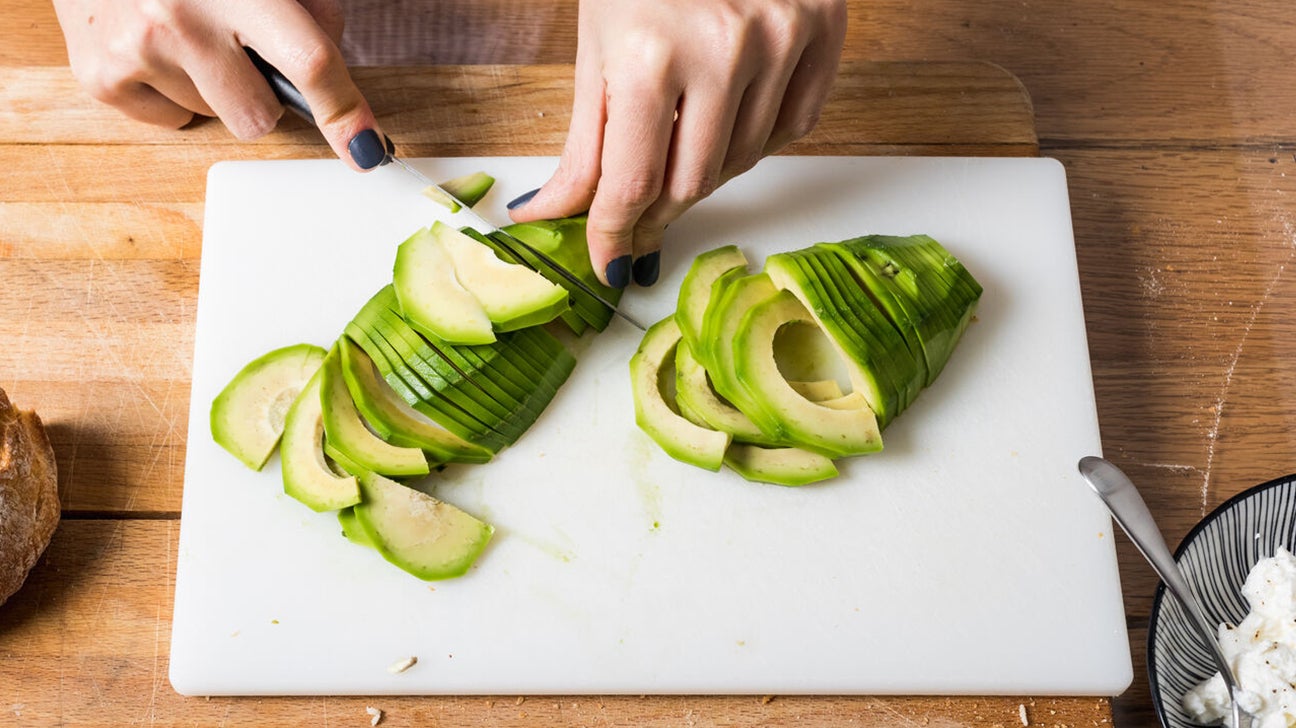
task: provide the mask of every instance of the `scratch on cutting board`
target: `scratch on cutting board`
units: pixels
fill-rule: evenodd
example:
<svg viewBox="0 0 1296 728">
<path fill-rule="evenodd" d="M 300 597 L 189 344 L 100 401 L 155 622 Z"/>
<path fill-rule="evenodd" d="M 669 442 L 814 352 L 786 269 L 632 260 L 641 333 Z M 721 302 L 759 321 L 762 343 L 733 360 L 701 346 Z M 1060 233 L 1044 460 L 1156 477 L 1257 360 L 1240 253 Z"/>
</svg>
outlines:
<svg viewBox="0 0 1296 728">
<path fill-rule="evenodd" d="M 1284 233 L 1287 239 L 1289 250 L 1287 259 L 1279 264 L 1274 275 L 1266 286 L 1260 299 L 1252 307 L 1230 361 L 1225 369 L 1223 381 L 1219 394 L 1212 408 L 1213 419 L 1206 433 L 1207 451 L 1200 494 L 1201 498 L 1200 511 L 1203 516 L 1207 513 L 1209 492 L 1215 448 L 1226 403 L 1234 372 L 1240 359 L 1248 337 L 1259 315 L 1272 295 L 1283 275 L 1286 267 L 1296 255 L 1296 229 L 1290 220 L 1284 220 Z"/>
</svg>

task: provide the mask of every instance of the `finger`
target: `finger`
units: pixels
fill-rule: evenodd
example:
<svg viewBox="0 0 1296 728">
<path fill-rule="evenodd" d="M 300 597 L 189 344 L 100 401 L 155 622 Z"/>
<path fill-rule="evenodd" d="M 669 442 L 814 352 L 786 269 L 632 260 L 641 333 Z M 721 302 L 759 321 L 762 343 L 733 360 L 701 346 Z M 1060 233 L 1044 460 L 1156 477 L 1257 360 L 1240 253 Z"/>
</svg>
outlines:
<svg viewBox="0 0 1296 728">
<path fill-rule="evenodd" d="M 518 222 L 565 217 L 589 210 L 599 179 L 607 112 L 605 104 L 605 83 L 598 65 L 578 58 L 571 121 L 563 150 L 555 173 L 530 200 L 510 211 L 511 218 Z"/>
<path fill-rule="evenodd" d="M 644 211 L 656 201 L 662 191 L 679 92 L 664 82 L 651 76 L 626 80 L 614 87 L 610 82 L 607 100 L 607 114 L 600 176 L 587 221 L 587 237 L 592 264 L 605 283 L 614 287 L 624 287 L 629 283 L 635 228 Z"/>
<path fill-rule="evenodd" d="M 138 121 L 164 127 L 177 129 L 186 125 L 193 119 L 194 112 L 185 108 L 145 83 L 127 81 L 107 86 L 101 86 L 90 89 L 90 94 L 100 101 L 116 108 L 127 116 Z"/>
<path fill-rule="evenodd" d="M 201 55 L 191 55 L 185 59 L 185 67 L 204 104 L 209 106 L 212 114 L 220 118 L 233 135 L 240 139 L 253 139 L 269 133 L 282 117 L 284 110 L 268 84 L 258 71 L 242 48 L 231 38 L 219 51 L 203 50 Z"/>
<path fill-rule="evenodd" d="M 387 160 L 387 149 L 371 109 L 351 78 L 339 49 L 302 6 L 294 2 L 284 3 L 265 3 L 259 6 L 261 15 L 244 37 L 236 39 L 237 44 L 250 46 L 295 85 L 311 108 L 316 124 L 337 155 L 359 172 L 373 169 Z"/>
<path fill-rule="evenodd" d="M 794 69 L 790 63 L 784 70 L 764 73 L 747 87 L 740 102 L 729 144 L 722 167 L 721 182 L 725 182 L 755 166 L 764 155 L 767 142 L 775 127 L 781 105 Z"/>
<path fill-rule="evenodd" d="M 635 260 L 633 268 L 635 282 L 640 285 L 651 285 L 656 279 L 661 255 L 652 255 L 660 250 L 665 226 L 679 217 L 692 206 L 712 193 L 721 184 L 721 173 L 738 111 L 741 96 L 722 87 L 714 87 L 700 91 L 686 91 L 679 102 L 678 117 L 670 144 L 666 175 L 661 196 L 641 215 L 634 232 L 633 249 Z"/>
<path fill-rule="evenodd" d="M 158 74 L 149 76 L 144 84 L 196 115 L 217 116 L 203 98 L 190 78 L 182 72 L 170 74 Z"/>
<path fill-rule="evenodd" d="M 844 16 L 841 23 L 826 23 L 824 33 L 804 51 L 787 84 L 786 93 L 779 108 L 778 117 L 763 150 L 764 155 L 776 153 L 792 142 L 807 135 L 817 123 L 819 115 L 835 81 L 844 35 Z"/>
</svg>

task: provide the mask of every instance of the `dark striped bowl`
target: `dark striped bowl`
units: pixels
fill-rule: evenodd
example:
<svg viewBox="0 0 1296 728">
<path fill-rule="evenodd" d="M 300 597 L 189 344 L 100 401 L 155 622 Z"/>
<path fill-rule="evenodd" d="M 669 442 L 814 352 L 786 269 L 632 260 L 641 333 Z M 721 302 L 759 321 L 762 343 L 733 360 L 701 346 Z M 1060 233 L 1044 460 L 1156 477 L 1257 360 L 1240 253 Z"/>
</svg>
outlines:
<svg viewBox="0 0 1296 728">
<path fill-rule="evenodd" d="M 1207 620 L 1213 624 L 1224 622 L 1238 624 L 1250 610 L 1240 590 L 1253 564 L 1272 555 L 1280 545 L 1296 552 L 1296 475 L 1290 475 L 1250 488 L 1220 505 L 1189 532 L 1174 555 L 1189 584 L 1202 603 Z M 1150 688 L 1154 705 L 1163 727 L 1184 728 L 1198 726 L 1180 706 L 1184 693 L 1217 672 L 1208 651 L 1191 627 L 1179 601 L 1167 594 L 1163 584 L 1158 586 L 1151 612 L 1147 651 Z"/>
</svg>

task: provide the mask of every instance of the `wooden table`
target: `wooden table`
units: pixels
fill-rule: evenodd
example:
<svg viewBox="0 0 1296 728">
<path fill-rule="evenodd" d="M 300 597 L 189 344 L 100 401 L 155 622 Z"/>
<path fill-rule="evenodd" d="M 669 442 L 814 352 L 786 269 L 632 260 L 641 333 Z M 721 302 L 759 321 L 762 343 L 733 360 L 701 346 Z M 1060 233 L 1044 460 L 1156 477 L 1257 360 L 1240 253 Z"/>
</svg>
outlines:
<svg viewBox="0 0 1296 728">
<path fill-rule="evenodd" d="M 174 557 L 182 479 L 205 169 L 217 159 L 318 157 L 327 153 L 312 132 L 292 122 L 256 144 L 237 144 L 212 122 L 178 133 L 132 125 L 88 100 L 72 85 L 51 11 L 39 0 L 2 0 L 0 59 L 0 384 L 19 405 L 40 410 L 56 444 L 65 517 L 50 551 L 25 588 L 0 610 L 0 723 L 24 725 L 362 725 L 368 704 L 385 709 L 384 725 L 1019 725 L 1019 704 L 1036 726 L 1153 725 L 1142 650 L 1155 580 L 1128 542 L 1118 544 L 1137 680 L 1115 701 L 1087 698 L 598 697 L 187 699 L 175 695 L 166 680 Z M 1296 470 L 1296 274 L 1296 187 L 1292 23 L 1285 0 L 1216 4 L 1165 3 L 880 0 L 854 3 L 841 81 L 821 125 L 793 153 L 1027 155 L 1057 156 L 1068 168 L 1099 413 L 1106 453 L 1140 482 L 1172 545 L 1209 509 L 1246 486 Z M 361 71 L 358 77 L 391 134 L 408 143 L 410 155 L 554 154 L 562 142 L 569 100 L 568 68 L 475 66 Z M 542 44 L 486 60 L 472 43 L 448 43 L 438 62 L 567 63 L 572 56 L 571 0 L 548 0 Z M 946 59 L 943 63 L 872 62 L 905 58 Z"/>
</svg>

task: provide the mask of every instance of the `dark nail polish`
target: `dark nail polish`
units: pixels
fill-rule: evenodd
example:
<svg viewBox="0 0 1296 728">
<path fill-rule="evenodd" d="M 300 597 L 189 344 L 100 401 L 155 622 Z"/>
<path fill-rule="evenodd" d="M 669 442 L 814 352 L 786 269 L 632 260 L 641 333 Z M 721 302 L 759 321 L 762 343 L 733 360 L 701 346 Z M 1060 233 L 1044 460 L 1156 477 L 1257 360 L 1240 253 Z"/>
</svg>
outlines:
<svg viewBox="0 0 1296 728">
<path fill-rule="evenodd" d="M 605 276 L 609 286 L 615 288 L 621 289 L 625 288 L 629 285 L 631 272 L 631 255 L 624 255 L 611 261 L 607 266 L 605 270 Z"/>
<path fill-rule="evenodd" d="M 660 270 L 660 251 L 654 251 L 635 260 L 633 264 L 633 277 L 636 284 L 643 287 L 651 286 L 657 281 Z"/>
<path fill-rule="evenodd" d="M 356 134 L 348 143 L 348 150 L 353 160 L 361 169 L 368 170 L 378 166 L 387 158 L 387 152 L 382 141 L 374 129 L 366 129 Z"/>
<path fill-rule="evenodd" d="M 538 193 L 540 188 L 536 188 L 517 197 L 506 205 L 507 209 L 512 210 L 522 206 L 528 202 Z"/>
</svg>

